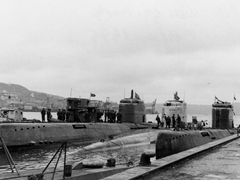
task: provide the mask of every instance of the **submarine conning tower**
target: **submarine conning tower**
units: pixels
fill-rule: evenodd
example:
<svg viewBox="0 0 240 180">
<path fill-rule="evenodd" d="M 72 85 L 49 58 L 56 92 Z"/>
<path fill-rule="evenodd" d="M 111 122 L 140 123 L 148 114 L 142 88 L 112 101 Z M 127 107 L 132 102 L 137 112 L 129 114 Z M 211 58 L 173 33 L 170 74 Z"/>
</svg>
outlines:
<svg viewBox="0 0 240 180">
<path fill-rule="evenodd" d="M 89 100 L 90 99 L 78 98 L 68 98 L 66 99 L 67 103 L 67 108 L 66 106 L 67 111 L 69 114 L 69 118 L 67 118 L 67 121 L 70 122 L 85 122 L 85 116 L 88 111 L 87 106 L 88 108 Z"/>
<path fill-rule="evenodd" d="M 172 117 L 173 115 L 174 114 L 176 118 L 178 114 L 181 118 L 181 122 L 182 121 L 186 123 L 187 123 L 187 103 L 183 101 L 185 100 L 180 100 L 180 97 L 178 96 L 178 92 L 175 92 L 174 95 L 174 99 L 172 100 L 168 100 L 163 104 L 162 111 L 162 120 L 164 117 L 164 115 Z M 167 124 L 163 125 L 165 126 Z M 163 122 L 165 123 L 167 122 Z"/>
<path fill-rule="evenodd" d="M 233 128 L 233 116 L 234 112 L 233 111 L 233 107 L 231 103 L 229 102 L 224 102 L 220 100 L 216 97 L 215 96 L 215 101 L 212 105 L 212 128 L 219 129 L 229 129 Z"/>
<path fill-rule="evenodd" d="M 94 100 L 83 98 L 67 98 L 67 113 L 69 117 L 67 118 L 67 122 L 99 122 L 101 117 L 103 113 L 102 106 L 102 101 Z"/>
<path fill-rule="evenodd" d="M 145 106 L 143 101 L 142 101 L 137 93 L 135 93 L 135 97 L 132 89 L 131 93 L 131 97 L 129 98 L 125 98 L 120 101 L 119 108 L 119 114 L 121 114 L 121 122 L 128 123 L 133 123 L 140 124 L 145 122 Z"/>
</svg>

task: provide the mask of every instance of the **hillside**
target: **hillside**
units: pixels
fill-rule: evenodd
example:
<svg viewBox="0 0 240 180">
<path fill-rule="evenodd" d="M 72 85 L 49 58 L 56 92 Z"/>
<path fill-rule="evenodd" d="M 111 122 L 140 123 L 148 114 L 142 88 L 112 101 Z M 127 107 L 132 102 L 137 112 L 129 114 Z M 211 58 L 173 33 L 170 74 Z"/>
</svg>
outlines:
<svg viewBox="0 0 240 180">
<path fill-rule="evenodd" d="M 30 90 L 23 86 L 16 84 L 14 84 L 0 83 L 0 107 L 6 106 L 8 104 L 14 102 L 14 103 L 18 103 L 26 107 L 26 109 L 35 111 L 39 111 L 42 107 L 50 107 L 53 109 L 65 108 L 66 106 L 65 102 L 64 97 L 62 97 L 46 93 Z M 187 107 L 187 114 L 200 114 L 207 115 L 211 114 L 211 105 L 198 105 L 188 104 Z M 236 115 L 240 115 L 240 103 L 235 103 L 233 104 L 234 108 L 234 111 Z M 156 109 L 160 114 L 162 110 L 162 105 L 163 104 L 160 103 L 156 104 Z M 146 103 L 146 107 L 151 107 L 151 103 Z"/>
<path fill-rule="evenodd" d="M 20 104 L 31 110 L 31 106 L 34 110 L 38 110 L 42 108 L 43 107 L 50 107 L 53 109 L 61 108 L 64 107 L 64 98 L 59 96 L 49 94 L 30 90 L 23 86 L 15 84 L 12 84 L 0 83 L 0 107 L 5 106 L 10 103 Z"/>
</svg>

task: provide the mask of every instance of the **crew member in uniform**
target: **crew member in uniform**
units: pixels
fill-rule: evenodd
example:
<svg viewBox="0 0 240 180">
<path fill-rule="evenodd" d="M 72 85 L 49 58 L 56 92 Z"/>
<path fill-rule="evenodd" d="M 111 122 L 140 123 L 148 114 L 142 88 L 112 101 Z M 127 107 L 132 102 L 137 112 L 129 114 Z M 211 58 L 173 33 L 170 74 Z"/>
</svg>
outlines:
<svg viewBox="0 0 240 180">
<path fill-rule="evenodd" d="M 181 127 L 181 118 L 179 114 L 177 116 L 176 122 L 177 120 L 177 129 L 180 129 Z"/>
<path fill-rule="evenodd" d="M 45 118 L 46 112 L 45 108 L 42 108 L 41 113 L 42 118 L 42 122 L 45 122 Z"/>
<path fill-rule="evenodd" d="M 62 114 L 61 109 L 58 109 L 57 114 L 57 118 L 58 120 L 62 120 Z"/>
<path fill-rule="evenodd" d="M 175 120 L 176 122 L 175 115 L 175 114 L 173 114 L 172 117 L 172 128 L 175 128 L 176 123 Z"/>
<path fill-rule="evenodd" d="M 51 113 L 51 109 L 49 109 L 51 108 L 47 109 L 47 119 L 48 121 L 51 120 L 52 116 Z"/>
<path fill-rule="evenodd" d="M 171 120 L 170 116 L 167 116 L 166 119 L 166 128 L 170 128 Z"/>
<path fill-rule="evenodd" d="M 159 128 L 160 122 L 161 121 L 159 116 L 158 114 L 156 118 L 157 124 L 157 128 Z"/>
</svg>

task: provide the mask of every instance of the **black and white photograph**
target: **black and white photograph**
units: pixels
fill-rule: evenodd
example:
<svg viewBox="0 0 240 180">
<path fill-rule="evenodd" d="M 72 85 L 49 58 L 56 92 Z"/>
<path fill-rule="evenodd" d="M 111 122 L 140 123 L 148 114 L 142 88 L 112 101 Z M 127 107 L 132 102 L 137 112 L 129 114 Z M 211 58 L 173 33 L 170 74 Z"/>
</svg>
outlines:
<svg viewBox="0 0 240 180">
<path fill-rule="evenodd" d="M 67 0 L 1 0 L 0 5 L 0 180 L 189 180 L 240 180 L 240 50 L 240 1 L 233 0 Z"/>
</svg>

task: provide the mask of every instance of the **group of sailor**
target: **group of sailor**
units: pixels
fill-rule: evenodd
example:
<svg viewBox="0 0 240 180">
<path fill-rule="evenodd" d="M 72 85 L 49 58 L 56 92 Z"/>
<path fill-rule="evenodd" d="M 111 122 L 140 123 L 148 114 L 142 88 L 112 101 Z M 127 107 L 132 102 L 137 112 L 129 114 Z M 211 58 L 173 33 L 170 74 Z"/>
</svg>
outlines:
<svg viewBox="0 0 240 180">
<path fill-rule="evenodd" d="M 47 110 L 44 108 L 42 108 L 41 112 L 42 122 L 46 122 L 50 122 L 52 118 L 51 110 L 49 107 Z M 69 113 L 64 109 L 58 109 L 57 114 L 57 119 L 61 121 L 66 121 L 69 117 Z M 46 121 L 45 116 L 47 116 L 47 121 Z"/>
<path fill-rule="evenodd" d="M 42 118 L 42 122 L 46 122 L 45 117 L 47 114 L 47 121 L 50 121 L 52 118 L 51 110 L 49 107 L 47 110 L 44 108 L 42 108 L 41 113 Z"/>
<path fill-rule="evenodd" d="M 176 118 L 174 113 L 172 116 L 173 117 L 167 116 L 165 115 L 167 114 L 163 114 L 162 121 L 161 119 L 158 114 L 156 118 L 157 124 L 158 129 L 160 127 L 164 127 L 164 123 L 165 124 L 165 128 L 172 128 L 176 129 L 176 130 L 184 128 L 182 127 L 182 123 L 181 118 L 179 114 L 178 113 Z"/>
<path fill-rule="evenodd" d="M 114 123 L 117 122 L 121 122 L 121 114 L 118 112 L 114 110 L 105 110 L 104 113 L 104 122 Z"/>
<path fill-rule="evenodd" d="M 68 121 L 70 115 L 69 112 L 64 109 L 58 109 L 57 114 L 57 119 L 61 121 Z"/>
</svg>

